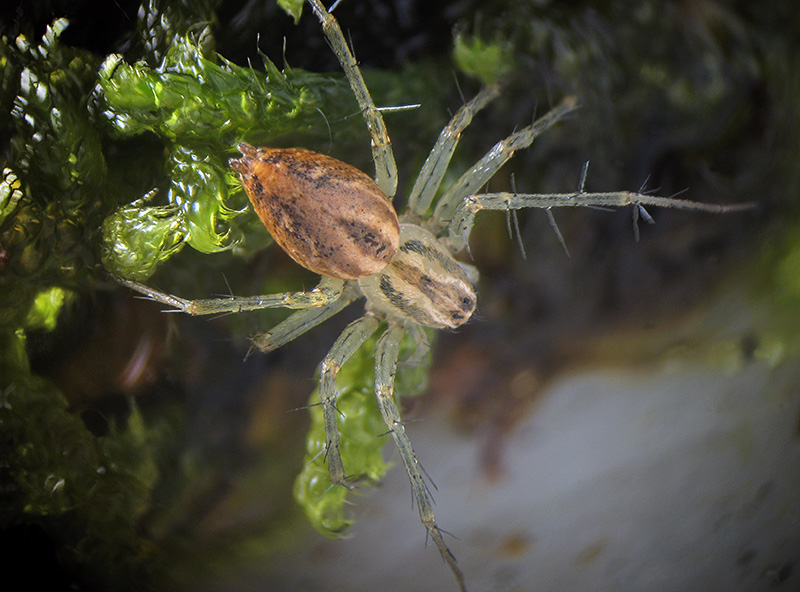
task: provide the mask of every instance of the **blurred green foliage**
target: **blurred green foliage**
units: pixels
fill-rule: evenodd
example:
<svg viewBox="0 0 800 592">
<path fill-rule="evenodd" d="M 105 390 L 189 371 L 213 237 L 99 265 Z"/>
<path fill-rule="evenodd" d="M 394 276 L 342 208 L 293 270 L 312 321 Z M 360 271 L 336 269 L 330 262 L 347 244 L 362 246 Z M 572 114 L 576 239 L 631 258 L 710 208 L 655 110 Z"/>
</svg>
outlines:
<svg viewBox="0 0 800 592">
<path fill-rule="evenodd" d="M 508 76 L 514 68 L 512 51 L 510 44 L 497 41 L 489 44 L 479 37 L 459 34 L 455 38 L 453 53 L 453 59 L 459 70 L 475 77 L 486 85 L 493 84 Z"/>
</svg>

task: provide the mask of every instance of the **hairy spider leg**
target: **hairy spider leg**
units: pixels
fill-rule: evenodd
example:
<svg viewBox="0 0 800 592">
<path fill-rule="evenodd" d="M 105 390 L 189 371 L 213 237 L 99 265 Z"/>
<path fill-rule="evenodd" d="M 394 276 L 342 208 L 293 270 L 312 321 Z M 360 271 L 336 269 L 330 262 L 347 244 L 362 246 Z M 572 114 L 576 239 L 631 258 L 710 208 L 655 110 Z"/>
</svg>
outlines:
<svg viewBox="0 0 800 592">
<path fill-rule="evenodd" d="M 460 108 L 440 134 L 420 172 L 409 196 L 408 209 L 421 218 L 425 216 L 439 188 L 448 168 L 451 159 L 463 131 L 471 122 L 475 114 L 482 109 L 492 100 L 499 95 L 500 89 L 499 84 L 494 84 L 485 87 L 474 97 Z"/>
<path fill-rule="evenodd" d="M 339 298 L 320 307 L 311 308 L 296 311 L 267 332 L 255 334 L 251 339 L 252 343 L 252 348 L 264 352 L 268 352 L 276 350 L 295 339 L 334 316 L 353 302 L 363 296 L 354 284 L 346 281 L 344 290 Z"/>
<path fill-rule="evenodd" d="M 456 559 L 444 541 L 441 530 L 437 526 L 430 493 L 424 478 L 424 473 L 414 451 L 394 400 L 394 383 L 400 343 L 404 333 L 403 326 L 391 325 L 377 341 L 374 387 L 383 419 L 391 434 L 407 472 L 421 521 L 457 580 L 460 590 L 465 591 L 464 576 L 457 564 Z"/>
<path fill-rule="evenodd" d="M 337 21 L 327 10 L 320 0 L 307 0 L 321 24 L 323 31 L 332 49 L 344 71 L 358 103 L 371 137 L 371 145 L 375 169 L 375 181 L 391 201 L 394 196 L 397 188 L 397 170 L 389 136 L 382 115 L 375 105 L 361 73 L 356 60 L 347 42 Z"/>
<path fill-rule="evenodd" d="M 512 134 L 492 147 L 474 166 L 460 177 L 445 193 L 438 202 L 433 215 L 433 222 L 439 226 L 436 230 L 440 230 L 447 225 L 460 205 L 466 197 L 474 194 L 493 177 L 496 173 L 514 154 L 518 150 L 529 147 L 538 136 L 552 126 L 577 107 L 577 100 L 573 95 L 565 98 L 555 107 L 533 123 Z"/>
<path fill-rule="evenodd" d="M 310 291 L 302 291 L 244 297 L 234 296 L 192 300 L 171 295 L 137 282 L 119 277 L 114 278 L 120 283 L 144 295 L 149 299 L 169 306 L 179 311 L 195 316 L 201 315 L 234 313 L 271 308 L 305 309 L 325 306 L 341 298 L 345 280 L 323 277 L 319 284 Z"/>
<path fill-rule="evenodd" d="M 634 206 L 634 220 L 641 214 L 650 219 L 643 206 L 650 206 L 708 212 L 717 214 L 738 212 L 755 208 L 755 203 L 727 205 L 711 204 L 627 191 L 596 193 L 580 191 L 574 193 L 556 194 L 521 194 L 504 192 L 472 195 L 463 200 L 449 224 L 449 242 L 452 248 L 458 250 L 466 245 L 476 214 L 482 210 L 514 210 L 528 208 L 577 207 L 613 207 Z"/>
<path fill-rule="evenodd" d="M 336 400 L 338 396 L 338 390 L 336 384 L 336 378 L 342 366 L 363 344 L 377 329 L 379 322 L 376 318 L 370 315 L 365 315 L 355 320 L 346 327 L 337 339 L 323 360 L 321 366 L 319 389 L 323 412 L 324 424 L 326 435 L 326 453 L 330 479 L 333 485 L 341 485 L 348 488 L 352 487 L 347 480 L 344 472 L 339 443 L 338 416 L 339 412 L 336 407 Z"/>
</svg>

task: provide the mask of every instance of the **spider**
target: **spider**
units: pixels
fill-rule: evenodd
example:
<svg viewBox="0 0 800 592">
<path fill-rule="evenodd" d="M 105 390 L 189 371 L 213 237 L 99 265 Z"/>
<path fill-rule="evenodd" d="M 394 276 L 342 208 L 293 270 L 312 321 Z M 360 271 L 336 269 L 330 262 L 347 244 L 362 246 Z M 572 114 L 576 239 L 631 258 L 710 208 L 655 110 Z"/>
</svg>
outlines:
<svg viewBox="0 0 800 592">
<path fill-rule="evenodd" d="M 341 366 L 385 323 L 386 327 L 376 344 L 374 386 L 381 414 L 406 469 L 422 523 L 464 591 L 465 579 L 437 524 L 428 485 L 394 400 L 394 380 L 401 340 L 407 331 L 423 353 L 428 347 L 423 327 L 455 329 L 468 321 L 476 308 L 477 269 L 453 257 L 466 246 L 476 213 L 485 210 L 590 206 L 632 206 L 635 220 L 640 216 L 652 221 L 643 206 L 669 207 L 719 213 L 743 210 L 750 204 L 723 206 L 633 192 L 588 193 L 582 189 L 566 194 L 475 193 L 520 149 L 530 146 L 537 136 L 576 109 L 576 97 L 567 97 L 541 118 L 497 143 L 490 151 L 437 198 L 452 155 L 462 133 L 475 115 L 500 93 L 497 85 L 488 85 L 456 112 L 436 141 L 411 190 L 406 211 L 398 217 L 391 203 L 397 187 L 397 173 L 391 142 L 380 110 L 376 107 L 338 22 L 319 0 L 308 1 L 343 69 L 369 129 L 375 172 L 374 178 L 336 159 L 307 150 L 258 148 L 243 143 L 238 146 L 242 157 L 229 163 L 240 175 L 249 200 L 277 243 L 296 261 L 322 277 L 313 290 L 269 295 L 187 300 L 123 278 L 118 281 L 150 299 L 191 315 L 230 313 L 277 307 L 298 309 L 270 331 L 253 337 L 252 348 L 267 352 L 283 346 L 361 298 L 366 298 L 364 314 L 345 328 L 321 363 L 320 392 L 327 441 L 325 448 L 331 484 L 350 488 L 341 457 L 336 401 L 338 393 L 336 379 Z"/>
</svg>

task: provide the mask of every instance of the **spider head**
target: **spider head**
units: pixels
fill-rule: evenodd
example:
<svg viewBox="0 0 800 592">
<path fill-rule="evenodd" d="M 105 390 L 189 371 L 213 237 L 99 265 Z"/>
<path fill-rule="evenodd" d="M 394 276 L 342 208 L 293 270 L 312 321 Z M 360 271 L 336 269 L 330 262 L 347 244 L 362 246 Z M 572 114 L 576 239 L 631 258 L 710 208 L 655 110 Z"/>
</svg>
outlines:
<svg viewBox="0 0 800 592">
<path fill-rule="evenodd" d="M 476 302 L 476 293 L 465 272 L 433 234 L 415 225 L 400 224 L 400 246 L 389 264 L 379 273 L 359 279 L 359 285 L 367 298 L 374 308 L 389 315 L 435 328 L 455 328 L 466 322 L 475 310 Z"/>
</svg>

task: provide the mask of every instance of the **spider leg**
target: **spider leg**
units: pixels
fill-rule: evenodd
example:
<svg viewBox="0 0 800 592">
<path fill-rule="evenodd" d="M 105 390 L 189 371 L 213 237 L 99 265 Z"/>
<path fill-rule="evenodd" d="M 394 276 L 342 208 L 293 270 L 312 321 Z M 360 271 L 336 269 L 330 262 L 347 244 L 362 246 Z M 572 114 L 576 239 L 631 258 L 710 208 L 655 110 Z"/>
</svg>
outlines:
<svg viewBox="0 0 800 592">
<path fill-rule="evenodd" d="M 326 438 L 326 453 L 331 484 L 350 487 L 345 476 L 341 456 L 337 416 L 336 401 L 338 394 L 336 383 L 336 377 L 341 367 L 352 355 L 377 329 L 379 322 L 374 316 L 363 316 L 348 325 L 340 335 L 322 362 L 320 380 L 320 396 L 322 405 Z"/>
<path fill-rule="evenodd" d="M 498 96 L 500 90 L 499 85 L 495 84 L 483 88 L 478 94 L 460 108 L 440 134 L 435 144 L 421 169 L 410 195 L 408 205 L 409 210 L 420 216 L 424 216 L 429 208 L 446 172 L 451 159 L 463 131 L 471 122 L 475 114 L 488 104 L 492 100 Z"/>
<path fill-rule="evenodd" d="M 257 334 L 252 337 L 252 348 L 264 352 L 268 352 L 276 350 L 335 315 L 361 296 L 361 294 L 347 283 L 342 294 L 338 299 L 321 306 L 296 311 L 267 332 Z"/>
<path fill-rule="evenodd" d="M 394 381 L 399 351 L 399 347 L 404 331 L 402 326 L 392 325 L 379 339 L 376 347 L 375 390 L 382 416 L 393 438 L 409 477 L 414 499 L 417 505 L 421 521 L 457 580 L 460 590 L 465 591 L 464 577 L 453 554 L 444 541 L 441 529 L 437 526 L 430 493 L 424 479 L 424 473 L 411 444 L 394 401 Z"/>
<path fill-rule="evenodd" d="M 267 295 L 244 297 L 231 296 L 227 297 L 194 300 L 186 299 L 165 293 L 137 282 L 118 277 L 114 277 L 118 282 L 144 295 L 149 299 L 169 306 L 178 311 L 195 316 L 200 315 L 232 313 L 270 308 L 279 308 L 302 309 L 324 306 L 339 299 L 342 293 L 344 280 L 324 277 L 312 291 L 291 292 Z"/>
<path fill-rule="evenodd" d="M 390 140 L 382 115 L 375 105 L 360 71 L 358 65 L 337 21 L 326 9 L 321 0 L 307 0 L 322 26 L 323 31 L 340 63 L 346 75 L 358 103 L 372 139 L 371 145 L 376 172 L 375 176 L 376 182 L 390 200 L 394 197 L 397 186 L 397 171 Z"/>
<path fill-rule="evenodd" d="M 449 244 L 455 250 L 459 250 L 466 245 L 474 220 L 475 214 L 482 210 L 513 210 L 527 208 L 576 207 L 619 207 L 632 205 L 637 215 L 643 206 L 651 206 L 718 213 L 726 213 L 737 212 L 753 208 L 755 204 L 751 203 L 726 205 L 702 203 L 689 200 L 657 196 L 627 191 L 600 193 L 579 192 L 565 194 L 533 194 L 495 193 L 472 195 L 463 200 L 449 224 Z"/>
<path fill-rule="evenodd" d="M 406 326 L 406 329 L 416 345 L 414 352 L 404 361 L 400 362 L 401 365 L 414 367 L 424 362 L 431 350 L 431 346 L 425 331 L 422 326 L 416 323 L 411 323 Z"/>
<path fill-rule="evenodd" d="M 493 177 L 498 170 L 512 157 L 515 151 L 526 148 L 542 133 L 576 108 L 577 100 L 573 95 L 564 99 L 553 109 L 533 123 L 512 134 L 496 144 L 468 171 L 457 180 L 440 199 L 434 211 L 433 219 L 438 226 L 434 231 L 441 229 L 451 220 L 455 212 L 466 197 L 474 194 Z"/>
</svg>

